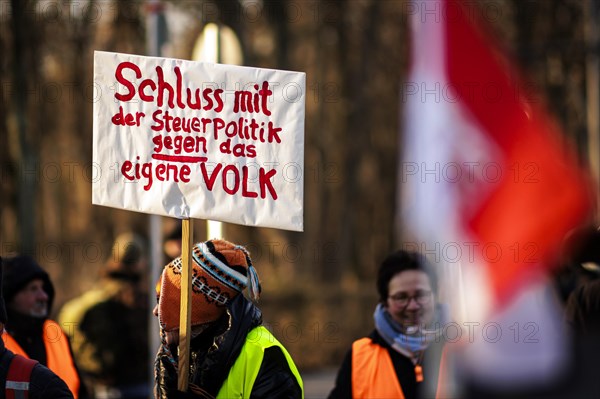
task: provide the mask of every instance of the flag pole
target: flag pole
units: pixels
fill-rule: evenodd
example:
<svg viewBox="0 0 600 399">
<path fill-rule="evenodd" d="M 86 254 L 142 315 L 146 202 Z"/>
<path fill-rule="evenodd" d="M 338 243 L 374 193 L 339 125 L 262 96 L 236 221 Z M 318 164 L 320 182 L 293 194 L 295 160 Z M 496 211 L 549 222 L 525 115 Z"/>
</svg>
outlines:
<svg viewBox="0 0 600 399">
<path fill-rule="evenodd" d="M 186 393 L 188 386 L 189 364 L 189 353 L 191 333 L 190 321 L 191 317 L 191 254 L 193 243 L 193 225 L 191 219 L 182 219 L 182 265 L 180 307 L 180 322 L 179 335 L 178 358 L 178 390 Z"/>
<path fill-rule="evenodd" d="M 166 24 L 164 12 L 164 7 L 161 0 L 147 0 L 146 5 L 147 17 L 146 22 L 147 52 L 149 56 L 161 56 L 161 49 L 166 40 Z M 158 215 L 149 215 L 150 271 L 150 275 L 148 289 L 148 293 L 153 293 L 155 288 L 156 280 L 160 275 L 164 264 L 162 244 L 163 240 L 162 229 L 162 217 Z M 150 388 L 154 379 L 154 368 L 153 366 L 156 354 L 156 349 L 160 344 L 160 333 L 153 316 L 148 317 L 148 337 L 149 341 L 148 352 L 148 377 Z M 155 296 L 151 294 L 148 298 L 149 309 L 153 309 L 156 304 L 156 300 Z"/>
<path fill-rule="evenodd" d="M 221 29 L 219 24 L 208 23 L 203 29 L 196 42 L 191 59 L 195 61 L 203 61 L 221 63 Z M 219 221 L 207 220 L 207 240 L 222 237 L 222 223 Z"/>
<path fill-rule="evenodd" d="M 241 46 L 239 40 L 233 31 L 220 23 L 207 23 L 204 27 L 201 33 L 197 39 L 193 50 L 191 59 L 197 61 L 204 61 L 218 63 L 226 63 L 236 65 L 242 64 L 242 57 Z M 219 221 L 207 220 L 207 239 L 223 238 L 223 223 Z M 228 56 L 224 57 L 223 50 L 227 51 Z"/>
</svg>

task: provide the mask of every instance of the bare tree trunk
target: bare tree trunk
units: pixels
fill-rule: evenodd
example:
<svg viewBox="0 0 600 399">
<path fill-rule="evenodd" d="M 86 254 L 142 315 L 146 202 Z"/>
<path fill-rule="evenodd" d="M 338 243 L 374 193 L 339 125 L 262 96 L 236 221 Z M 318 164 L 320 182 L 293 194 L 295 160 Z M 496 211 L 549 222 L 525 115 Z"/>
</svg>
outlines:
<svg viewBox="0 0 600 399">
<path fill-rule="evenodd" d="M 20 230 L 21 253 L 33 253 L 35 245 L 35 210 L 37 157 L 32 146 L 28 130 L 31 126 L 27 121 L 28 83 L 26 79 L 27 61 L 24 52 L 28 47 L 25 27 L 31 30 L 36 28 L 28 20 L 28 14 L 26 10 L 29 6 L 29 1 L 21 0 L 11 0 L 12 12 L 13 50 L 14 108 L 19 140 L 19 153 L 20 168 L 18 190 L 18 218 Z"/>
<path fill-rule="evenodd" d="M 587 113 L 588 158 L 592 174 L 598 182 L 600 176 L 600 121 L 598 113 L 600 109 L 600 57 L 598 53 L 598 47 L 600 35 L 600 30 L 598 26 L 599 4 L 598 0 L 586 0 L 584 7 L 585 17 L 585 38 L 587 46 L 586 63 L 585 67 L 586 71 Z M 598 217 L 598 205 L 596 205 L 596 217 Z"/>
</svg>

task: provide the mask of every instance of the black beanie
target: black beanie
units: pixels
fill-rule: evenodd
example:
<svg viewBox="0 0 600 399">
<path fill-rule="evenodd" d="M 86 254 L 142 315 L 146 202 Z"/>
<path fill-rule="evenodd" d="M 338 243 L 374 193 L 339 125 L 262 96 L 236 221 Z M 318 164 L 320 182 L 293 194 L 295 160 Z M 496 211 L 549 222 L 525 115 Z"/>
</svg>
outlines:
<svg viewBox="0 0 600 399">
<path fill-rule="evenodd" d="M 35 279 L 42 279 L 44 290 L 48 296 L 48 312 L 50 314 L 55 293 L 54 288 L 51 282 L 48 274 L 32 257 L 25 255 L 20 255 L 3 259 L 4 279 L 3 284 L 3 294 L 4 302 L 9 305 L 16 294 L 30 282 Z"/>
<path fill-rule="evenodd" d="M 0 256 L 0 322 L 4 324 L 6 324 L 7 320 L 7 314 L 3 297 L 2 292 L 2 276 L 3 266 L 2 259 Z"/>
</svg>

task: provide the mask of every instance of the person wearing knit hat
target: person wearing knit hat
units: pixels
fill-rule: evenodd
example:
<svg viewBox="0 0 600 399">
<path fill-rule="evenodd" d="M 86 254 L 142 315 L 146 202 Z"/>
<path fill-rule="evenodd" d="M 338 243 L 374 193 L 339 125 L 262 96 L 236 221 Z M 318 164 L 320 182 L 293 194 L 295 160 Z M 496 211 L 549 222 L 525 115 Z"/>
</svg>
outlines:
<svg viewBox="0 0 600 399">
<path fill-rule="evenodd" d="M 48 368 L 36 361 L 33 362 L 33 366 L 29 372 L 28 378 L 29 384 L 24 387 L 16 387 L 16 389 L 8 389 L 7 385 L 8 375 L 13 375 L 11 372 L 16 369 L 18 374 L 24 373 L 23 368 L 32 360 L 26 360 L 21 356 L 15 354 L 5 347 L 3 340 L 0 340 L 0 368 L 6 372 L 0 373 L 0 387 L 6 387 L 0 397 L 28 397 L 31 399 L 72 399 L 73 395 L 63 380 L 62 380 Z M 4 332 L 4 326 L 8 320 L 8 316 L 2 293 L 2 267 L 0 267 L 0 333 Z M 2 258 L 0 258 L 0 264 L 2 264 Z"/>
<path fill-rule="evenodd" d="M 129 399 L 145 399 L 151 396 L 151 379 L 148 372 L 149 337 L 146 329 L 150 316 L 150 310 L 146 277 L 147 261 L 147 250 L 145 240 L 138 234 L 131 232 L 125 232 L 116 237 L 100 271 L 100 278 L 93 288 L 67 302 L 62 308 L 58 319 L 61 325 L 70 327 L 68 331 L 71 339 L 76 360 L 88 389 L 95 397 Z"/>
<path fill-rule="evenodd" d="M 0 351 L 4 349 L 13 354 L 38 361 L 40 366 L 47 366 L 37 372 L 40 376 L 38 381 L 52 381 L 49 386 L 54 388 L 46 392 L 41 392 L 37 389 L 46 385 L 33 384 L 35 374 L 31 374 L 31 387 L 35 387 L 38 392 L 35 396 L 31 391 L 28 397 L 87 397 L 86 391 L 81 389 L 79 372 L 74 362 L 68 338 L 58 324 L 47 317 L 50 312 L 54 297 L 54 289 L 48 275 L 32 257 L 22 255 L 3 259 L 2 266 L 4 278 L 2 284 L 2 309 L 6 304 L 6 312 L 0 312 L 0 318 L 4 326 Z M 65 395 L 63 388 L 68 391 Z M 51 396 L 44 396 L 52 392 Z"/>
<path fill-rule="evenodd" d="M 162 340 L 155 362 L 155 398 L 162 399 L 177 397 L 194 398 L 214 398 L 246 397 L 267 398 L 276 397 L 303 398 L 303 386 L 301 377 L 290 355 L 280 342 L 262 325 L 262 313 L 255 304 L 260 294 L 260 282 L 249 253 L 244 247 L 221 239 L 215 239 L 195 244 L 192 249 L 191 318 L 190 362 L 188 393 L 177 392 L 177 351 L 179 323 L 182 262 L 180 256 L 164 267 L 157 289 L 158 303 L 153 312 L 159 321 Z"/>
</svg>

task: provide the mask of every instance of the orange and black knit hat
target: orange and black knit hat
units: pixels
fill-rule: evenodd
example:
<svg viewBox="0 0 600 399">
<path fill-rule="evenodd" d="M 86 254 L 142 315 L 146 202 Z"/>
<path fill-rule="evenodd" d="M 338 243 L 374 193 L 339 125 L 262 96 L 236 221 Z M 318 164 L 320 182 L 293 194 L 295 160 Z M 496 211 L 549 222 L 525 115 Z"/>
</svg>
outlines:
<svg viewBox="0 0 600 399">
<path fill-rule="evenodd" d="M 216 320 L 221 316 L 229 302 L 247 288 L 251 300 L 257 301 L 260 291 L 260 286 L 257 274 L 252 264 L 248 251 L 243 247 L 224 240 L 215 239 L 195 244 L 192 249 L 191 326 L 202 324 Z M 160 285 L 158 310 L 161 327 L 167 332 L 179 328 L 181 275 L 182 265 L 180 256 L 168 264 L 162 272 Z"/>
</svg>

